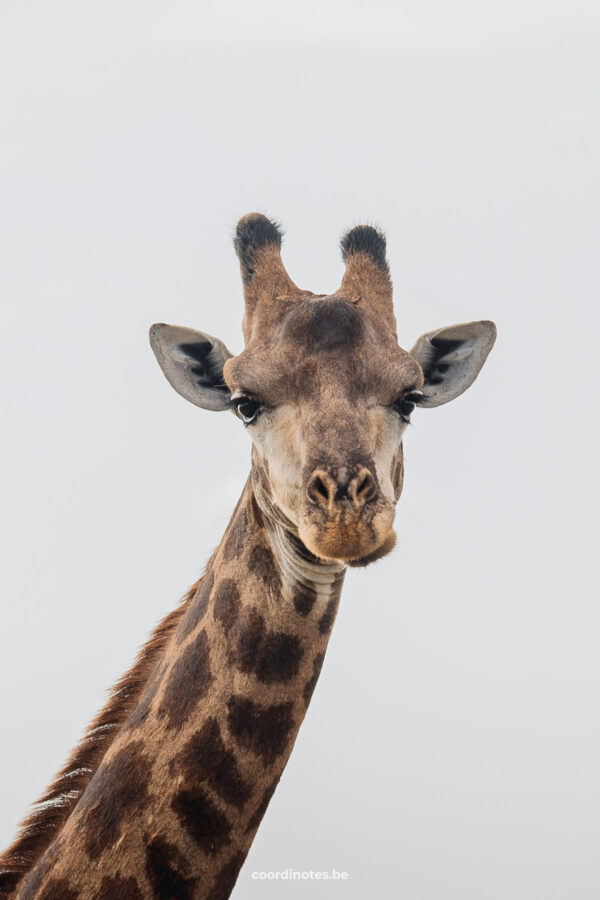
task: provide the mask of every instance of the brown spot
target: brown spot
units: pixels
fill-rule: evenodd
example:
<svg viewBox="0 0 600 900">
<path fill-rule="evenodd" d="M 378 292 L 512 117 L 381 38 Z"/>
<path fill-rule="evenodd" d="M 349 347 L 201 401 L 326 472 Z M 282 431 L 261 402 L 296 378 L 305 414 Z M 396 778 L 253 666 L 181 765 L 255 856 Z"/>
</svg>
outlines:
<svg viewBox="0 0 600 900">
<path fill-rule="evenodd" d="M 23 875 L 22 871 L 14 871 L 12 872 L 4 872 L 0 874 L 0 897 L 5 896 L 9 896 L 14 890 L 18 882 L 22 879 Z"/>
<path fill-rule="evenodd" d="M 251 498 L 251 508 L 253 516 L 254 516 L 255 524 L 258 528 L 262 528 L 264 523 L 263 520 L 263 515 L 257 502 L 254 493 L 252 493 Z"/>
<path fill-rule="evenodd" d="M 162 677 L 165 670 L 165 663 L 159 664 L 157 663 L 150 677 L 140 700 L 129 717 L 125 725 L 125 730 L 131 730 L 136 728 L 145 722 L 150 712 L 153 701 L 160 686 Z"/>
<path fill-rule="evenodd" d="M 230 578 L 225 578 L 217 584 L 214 600 L 213 610 L 215 618 L 221 622 L 226 634 L 229 632 L 239 613 L 240 603 L 239 591 L 234 580 Z"/>
<path fill-rule="evenodd" d="M 243 507 L 238 507 L 230 526 L 225 536 L 222 551 L 222 559 L 223 563 L 228 563 L 238 558 L 242 554 L 247 527 L 246 512 Z"/>
<path fill-rule="evenodd" d="M 77 900 L 81 896 L 79 891 L 71 887 L 67 879 L 57 878 L 52 878 L 46 884 L 42 886 L 41 893 L 31 894 L 32 899 L 35 895 L 35 900 Z M 23 894 L 24 897 L 28 895 Z"/>
<path fill-rule="evenodd" d="M 234 755 L 223 743 L 218 723 L 214 718 L 209 718 L 199 732 L 193 735 L 180 752 L 175 756 L 170 765 L 171 775 L 181 774 L 192 783 L 206 781 L 221 798 L 239 808 L 245 804 L 250 795 L 250 787 L 242 778 Z"/>
<path fill-rule="evenodd" d="M 265 627 L 263 618 L 255 609 L 251 608 L 243 611 L 236 625 L 235 631 L 232 637 L 231 658 L 242 671 L 248 672 L 253 670 L 265 632 Z"/>
<path fill-rule="evenodd" d="M 312 303 L 307 310 L 308 314 L 299 320 L 289 319 L 287 323 L 290 336 L 301 340 L 305 347 L 309 347 L 312 353 L 326 352 L 341 348 L 354 348 L 360 341 L 364 334 L 365 327 L 363 317 L 356 307 L 341 298 L 328 296 L 316 303 Z"/>
<path fill-rule="evenodd" d="M 228 900 L 234 887 L 246 854 L 238 851 L 230 861 L 223 866 L 217 875 L 213 886 L 210 892 L 207 896 L 207 900 Z"/>
<path fill-rule="evenodd" d="M 264 546 L 257 545 L 253 547 L 248 560 L 248 569 L 274 594 L 281 594 L 281 578 L 279 569 L 272 554 L 271 550 Z"/>
<path fill-rule="evenodd" d="M 29 874 L 25 874 L 23 882 L 21 886 L 20 895 L 23 900 L 34 900 L 38 893 L 43 880 L 52 868 L 48 853 L 42 856 L 34 867 L 30 870 Z M 2 880 L 0 884 L 3 890 L 10 889 L 6 892 L 10 893 L 11 884 L 7 884 Z M 17 880 L 23 876 L 22 873 L 18 873 Z"/>
<path fill-rule="evenodd" d="M 293 703 L 289 702 L 267 707 L 262 706 L 240 696 L 232 696 L 228 702 L 228 724 L 231 733 L 238 742 L 260 756 L 266 764 L 272 763 L 286 748 L 290 731 L 293 726 Z"/>
<path fill-rule="evenodd" d="M 151 760 L 142 753 L 144 744 L 141 740 L 132 742 L 119 751 L 110 761 L 101 764 L 83 796 L 77 808 L 80 826 L 85 833 L 86 850 L 92 860 L 98 859 L 102 852 L 113 846 L 118 839 L 126 819 L 132 817 L 144 807 L 148 800 L 147 790 L 151 772 Z"/>
<path fill-rule="evenodd" d="M 298 636 L 277 632 L 267 635 L 262 645 L 259 658 L 256 663 L 256 673 L 259 680 L 264 683 L 283 682 L 288 681 L 298 673 L 299 664 L 304 652 Z"/>
<path fill-rule="evenodd" d="M 207 610 L 211 592 L 214 581 L 214 575 L 212 567 L 206 573 L 202 579 L 196 595 L 192 601 L 178 629 L 176 639 L 178 644 L 183 642 L 187 636 L 193 632 L 205 615 Z"/>
<path fill-rule="evenodd" d="M 299 637 L 282 632 L 267 632 L 262 616 L 254 609 L 246 610 L 238 623 L 232 642 L 231 659 L 243 672 L 254 672 L 259 681 L 266 683 L 287 682 L 297 673 L 300 661 L 303 655 L 303 650 Z"/>
<path fill-rule="evenodd" d="M 323 652 L 316 654 L 313 665 L 313 672 L 311 676 L 304 686 L 303 696 L 306 706 L 308 706 L 312 697 L 316 684 L 320 674 L 325 655 Z"/>
<path fill-rule="evenodd" d="M 103 877 L 100 887 L 98 892 L 93 895 L 93 900 L 145 900 L 142 893 L 135 878 L 131 877 L 122 878 L 120 875 Z"/>
<path fill-rule="evenodd" d="M 63 837 L 58 837 L 50 847 L 39 857 L 38 861 L 33 863 L 28 873 L 21 872 L 17 873 L 17 882 L 22 878 L 24 879 L 21 885 L 19 897 L 23 900 L 33 900 L 38 896 L 38 892 L 44 878 L 50 873 L 54 866 L 56 858 L 62 848 L 64 841 Z M 11 884 L 6 882 L 0 878 L 0 896 L 3 896 L 2 890 L 10 895 Z"/>
<path fill-rule="evenodd" d="M 269 804 L 280 780 L 280 774 L 273 781 L 266 790 L 257 808 L 248 822 L 246 829 L 246 833 L 249 833 L 257 829 L 265 814 Z"/>
<path fill-rule="evenodd" d="M 191 866 L 177 846 L 169 842 L 161 835 L 154 835 L 146 847 L 146 873 L 152 889 L 152 896 L 158 900 L 190 900 L 194 897 L 197 878 L 189 877 Z"/>
<path fill-rule="evenodd" d="M 315 604 L 317 597 L 314 587 L 305 585 L 298 584 L 294 589 L 293 598 L 294 607 L 299 614 L 306 616 L 311 612 Z"/>
<path fill-rule="evenodd" d="M 168 717 L 168 729 L 180 728 L 186 720 L 200 699 L 205 696 L 213 680 L 209 662 L 209 647 L 206 631 L 202 630 L 196 639 L 187 646 L 173 665 L 158 711 L 159 718 Z"/>
<path fill-rule="evenodd" d="M 231 824 L 225 816 L 215 805 L 201 787 L 179 791 L 172 800 L 171 806 L 182 825 L 201 850 L 211 855 L 216 855 L 226 844 L 230 843 Z"/>
<path fill-rule="evenodd" d="M 339 592 L 332 592 L 332 595 L 329 600 L 326 608 L 319 621 L 318 626 L 319 632 L 323 635 L 329 633 L 333 625 L 338 607 L 339 597 Z"/>
</svg>

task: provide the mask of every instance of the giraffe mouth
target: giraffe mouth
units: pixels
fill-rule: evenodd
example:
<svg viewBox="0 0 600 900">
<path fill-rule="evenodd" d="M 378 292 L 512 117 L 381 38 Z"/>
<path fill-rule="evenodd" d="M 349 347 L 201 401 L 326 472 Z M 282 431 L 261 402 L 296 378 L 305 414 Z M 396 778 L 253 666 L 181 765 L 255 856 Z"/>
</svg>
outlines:
<svg viewBox="0 0 600 900">
<path fill-rule="evenodd" d="M 385 503 L 375 515 L 368 517 L 357 515 L 345 505 L 333 510 L 331 515 L 326 516 L 316 515 L 313 510 L 303 509 L 299 520 L 298 535 L 308 549 L 316 556 L 325 560 L 341 561 L 349 565 L 359 567 L 368 565 L 391 552 L 397 539 L 393 529 L 394 507 Z"/>
<path fill-rule="evenodd" d="M 365 567 L 389 554 L 394 548 L 396 544 L 396 535 L 395 530 L 391 529 L 384 541 L 376 550 L 365 556 L 346 561 L 350 567 Z"/>
</svg>

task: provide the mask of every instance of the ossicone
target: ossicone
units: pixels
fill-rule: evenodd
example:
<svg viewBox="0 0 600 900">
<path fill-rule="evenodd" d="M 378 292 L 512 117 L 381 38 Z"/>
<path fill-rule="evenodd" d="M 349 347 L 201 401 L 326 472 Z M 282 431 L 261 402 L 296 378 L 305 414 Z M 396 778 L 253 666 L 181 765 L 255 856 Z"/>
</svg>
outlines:
<svg viewBox="0 0 600 900">
<path fill-rule="evenodd" d="M 384 233 L 378 228 L 367 225 L 358 225 L 349 230 L 341 239 L 340 245 L 344 262 L 348 265 L 352 257 L 356 254 L 367 254 L 376 264 L 387 272 L 388 268 L 386 253 L 386 239 Z"/>
<path fill-rule="evenodd" d="M 237 225 L 234 241 L 235 250 L 239 259 L 245 298 L 245 310 L 243 327 L 246 343 L 251 339 L 256 319 L 263 316 L 271 320 L 276 313 L 277 305 L 281 299 L 290 299 L 298 295 L 298 289 L 289 277 L 282 262 L 281 253 L 282 232 L 279 225 L 261 213 L 253 212 L 242 217 Z"/>
<path fill-rule="evenodd" d="M 386 254 L 386 239 L 384 233 L 378 228 L 368 225 L 357 225 L 345 234 L 340 243 L 343 259 L 345 263 L 345 272 L 338 295 L 347 300 L 369 309 L 385 321 L 395 334 L 396 326 L 392 300 L 392 286 Z"/>
<path fill-rule="evenodd" d="M 242 268 L 242 275 L 246 278 L 251 278 L 254 274 L 261 250 L 270 250 L 278 255 L 280 254 L 283 233 L 277 223 L 260 213 L 254 212 L 245 215 L 238 222 L 234 239 L 234 247 Z"/>
</svg>

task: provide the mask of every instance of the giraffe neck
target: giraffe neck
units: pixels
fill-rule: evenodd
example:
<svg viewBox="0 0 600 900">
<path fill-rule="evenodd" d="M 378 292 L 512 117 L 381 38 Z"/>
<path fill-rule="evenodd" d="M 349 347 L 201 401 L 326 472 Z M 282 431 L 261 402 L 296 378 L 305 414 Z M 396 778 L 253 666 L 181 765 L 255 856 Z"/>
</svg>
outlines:
<svg viewBox="0 0 600 900">
<path fill-rule="evenodd" d="M 224 536 L 178 628 L 155 667 L 139 701 L 112 744 L 57 839 L 21 884 L 16 896 L 22 900 L 35 897 L 94 898 L 198 897 L 223 900 L 228 897 L 290 754 L 318 678 L 336 612 L 345 571 L 341 564 L 321 562 L 311 555 L 288 526 L 258 503 L 249 479 Z"/>
</svg>

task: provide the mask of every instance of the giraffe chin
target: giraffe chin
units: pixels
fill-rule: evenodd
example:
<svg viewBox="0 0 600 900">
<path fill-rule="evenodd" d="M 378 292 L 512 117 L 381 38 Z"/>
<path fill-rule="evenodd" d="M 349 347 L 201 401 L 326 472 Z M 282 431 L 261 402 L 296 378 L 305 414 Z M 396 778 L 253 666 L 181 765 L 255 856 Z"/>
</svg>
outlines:
<svg viewBox="0 0 600 900">
<path fill-rule="evenodd" d="M 299 536 L 309 551 L 319 558 L 324 560 L 344 562 L 347 566 L 364 567 L 390 553 L 396 543 L 396 535 L 387 516 L 381 516 L 382 521 L 377 521 L 380 517 L 376 517 L 368 525 L 358 519 L 350 524 L 338 522 L 318 524 L 302 518 L 299 524 Z"/>
<path fill-rule="evenodd" d="M 389 554 L 394 548 L 396 544 L 396 535 L 395 530 L 391 529 L 382 544 L 373 552 L 362 557 L 347 561 L 347 565 L 354 567 L 365 567 Z"/>
</svg>

